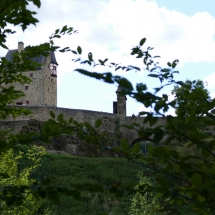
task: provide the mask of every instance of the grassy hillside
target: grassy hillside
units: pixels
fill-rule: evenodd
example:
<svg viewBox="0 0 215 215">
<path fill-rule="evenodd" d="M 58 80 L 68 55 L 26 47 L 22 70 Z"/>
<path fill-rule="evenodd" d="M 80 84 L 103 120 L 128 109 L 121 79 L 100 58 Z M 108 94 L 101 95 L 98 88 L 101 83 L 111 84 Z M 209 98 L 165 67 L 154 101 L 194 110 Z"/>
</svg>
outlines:
<svg viewBox="0 0 215 215">
<path fill-rule="evenodd" d="M 69 187 L 73 184 L 80 184 L 97 182 L 106 184 L 110 184 L 118 182 L 131 183 L 135 181 L 138 181 L 137 174 L 139 167 L 124 159 L 114 158 L 101 158 L 81 157 L 77 157 L 64 155 L 46 154 L 42 160 L 42 166 L 33 173 L 32 177 L 39 181 L 47 177 L 55 177 L 55 185 Z M 104 212 L 115 215 L 127 214 L 129 210 L 132 196 L 126 195 L 117 200 L 114 195 L 107 193 L 101 193 L 93 194 L 87 192 L 83 193 L 83 199 L 81 202 L 73 199 L 74 198 L 64 195 L 61 196 L 61 204 L 52 208 L 50 203 L 47 199 L 43 207 L 43 209 L 50 207 L 53 215 L 86 215 L 101 214 Z M 20 167 L 23 168 L 30 164 L 22 160 Z"/>
</svg>

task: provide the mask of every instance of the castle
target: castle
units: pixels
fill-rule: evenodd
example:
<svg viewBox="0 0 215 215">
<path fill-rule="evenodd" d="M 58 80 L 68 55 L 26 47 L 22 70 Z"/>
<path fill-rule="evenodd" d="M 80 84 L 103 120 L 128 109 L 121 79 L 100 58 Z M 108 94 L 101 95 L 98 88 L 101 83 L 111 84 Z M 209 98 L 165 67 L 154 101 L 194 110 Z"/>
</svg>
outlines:
<svg viewBox="0 0 215 215">
<path fill-rule="evenodd" d="M 15 101 L 17 107 L 24 107 L 32 112 L 32 114 L 27 116 L 18 116 L 15 120 L 11 118 L 0 122 L 1 129 L 6 129 L 10 128 L 15 133 L 19 133 L 24 127 L 28 127 L 28 130 L 38 130 L 37 125 L 32 124 L 32 120 L 36 120 L 36 122 L 43 122 L 50 119 L 50 110 L 56 115 L 63 114 L 65 120 L 69 120 L 70 117 L 79 122 L 88 122 L 94 125 L 97 119 L 102 119 L 102 125 L 100 129 L 107 131 L 114 134 L 116 127 L 120 124 L 129 124 L 134 123 L 143 124 L 144 117 L 126 117 L 126 96 L 120 94 L 122 89 L 120 87 L 116 90 L 117 100 L 113 102 L 113 113 L 108 113 L 95 111 L 74 109 L 62 108 L 57 107 L 57 70 L 58 64 L 54 52 L 50 52 L 48 57 L 41 56 L 31 59 L 41 64 L 36 71 L 29 71 L 24 74 L 33 80 L 29 85 L 23 85 L 19 83 L 14 84 L 15 89 L 23 91 L 25 96 Z M 78 155 L 79 153 L 77 143 L 70 139 L 69 141 L 66 140 L 64 151 L 67 153 Z M 129 143 L 139 137 L 136 131 L 124 128 L 120 128 L 120 131 L 123 137 L 127 139 Z M 18 42 L 18 49 L 8 51 L 6 55 L 6 59 L 11 62 L 12 61 L 14 52 L 21 52 L 24 48 L 24 42 Z M 165 122 L 161 117 L 156 124 L 164 124 Z"/>
<path fill-rule="evenodd" d="M 20 105 L 43 106 L 52 106 L 57 107 L 57 69 L 58 65 L 55 54 L 52 50 L 49 56 L 46 57 L 42 56 L 33 58 L 32 60 L 37 62 L 41 64 L 41 67 L 38 67 L 36 71 L 30 71 L 26 73 L 26 76 L 32 79 L 31 83 L 27 85 L 23 85 L 19 83 L 14 85 L 16 89 L 24 92 L 25 96 L 16 101 L 15 100 L 16 105 Z M 116 92 L 117 96 L 117 102 L 113 102 L 113 113 L 123 115 L 121 116 L 126 117 L 126 96 L 120 96 L 121 89 L 119 87 Z M 15 52 L 20 52 L 24 50 L 24 42 L 18 42 L 18 49 L 9 50 L 5 56 L 8 61 L 12 61 L 14 51 Z"/>
</svg>

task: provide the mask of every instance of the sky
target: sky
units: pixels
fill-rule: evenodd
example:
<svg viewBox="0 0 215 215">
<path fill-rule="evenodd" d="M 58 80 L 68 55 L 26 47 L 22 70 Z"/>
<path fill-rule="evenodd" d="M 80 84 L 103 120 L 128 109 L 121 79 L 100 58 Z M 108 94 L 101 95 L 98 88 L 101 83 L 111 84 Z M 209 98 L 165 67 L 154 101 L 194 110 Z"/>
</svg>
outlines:
<svg viewBox="0 0 215 215">
<path fill-rule="evenodd" d="M 140 40 L 145 37 L 147 38 L 145 49 L 149 46 L 154 48 L 152 54 L 161 56 L 159 62 L 163 67 L 168 62 L 178 59 L 179 63 L 177 67 L 179 74 L 175 76 L 176 80 L 194 80 L 198 79 L 203 80 L 212 97 L 215 97 L 215 4 L 215 0 L 179 0 L 78 0 L 42 0 L 42 6 L 38 11 L 34 8 L 38 13 L 36 17 L 41 21 L 36 26 L 31 26 L 24 32 L 19 28 L 15 27 L 16 33 L 8 37 L 7 44 L 10 49 L 16 49 L 18 41 L 23 41 L 25 45 L 36 45 L 48 41 L 50 36 L 57 28 L 61 28 L 66 25 L 75 29 L 79 32 L 55 41 L 55 44 L 64 47 L 68 46 L 75 51 L 77 46 L 81 46 L 83 51 L 82 58 L 85 59 L 88 53 L 92 52 L 95 59 L 103 59 L 108 58 L 110 62 L 122 63 L 122 65 L 134 65 L 143 67 L 142 61 L 136 59 L 130 55 L 132 47 L 138 45 Z M 72 61 L 76 56 L 71 53 L 61 53 L 57 52 L 56 56 L 58 63 L 58 107 L 91 110 L 106 112 L 113 112 L 113 101 L 116 101 L 116 92 L 117 86 L 108 84 L 82 75 L 73 70 L 77 68 L 84 68 L 79 64 Z M 98 67 L 93 68 L 85 67 L 91 71 L 102 72 L 108 72 L 128 78 L 132 82 L 134 86 L 138 83 L 145 83 L 150 89 L 154 87 L 160 86 L 159 81 L 152 78 L 147 77 L 148 73 L 146 71 L 138 72 L 134 72 L 115 71 L 108 68 Z M 146 109 L 144 106 L 128 97 L 127 104 L 127 115 L 130 116 Z M 168 88 L 162 93 L 166 93 L 171 96 L 171 92 L 172 88 Z M 0 56 L 4 56 L 7 51 L 0 48 Z"/>
</svg>

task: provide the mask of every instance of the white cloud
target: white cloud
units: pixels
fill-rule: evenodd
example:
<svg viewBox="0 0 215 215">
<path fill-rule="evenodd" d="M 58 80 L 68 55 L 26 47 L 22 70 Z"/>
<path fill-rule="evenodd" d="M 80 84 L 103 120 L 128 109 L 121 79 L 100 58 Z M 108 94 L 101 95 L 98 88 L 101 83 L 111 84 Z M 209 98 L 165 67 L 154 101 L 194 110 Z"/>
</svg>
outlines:
<svg viewBox="0 0 215 215">
<path fill-rule="evenodd" d="M 204 82 L 207 88 L 211 89 L 212 88 L 215 86 L 215 81 L 214 83 L 215 77 L 215 72 L 211 74 L 204 79 Z"/>
<path fill-rule="evenodd" d="M 93 0 L 89 1 L 85 0 L 80 1 L 76 0 L 71 1 L 65 0 L 43 0 L 41 9 L 39 11 L 38 18 L 40 21 L 37 28 L 31 26 L 24 34 L 19 30 L 17 35 L 9 37 L 8 44 L 16 48 L 17 40 L 24 40 L 26 45 L 30 44 L 32 45 L 46 41 L 52 32 L 57 28 L 61 27 L 66 24 L 75 27 L 80 33 L 56 42 L 60 45 L 65 46 L 69 45 L 75 48 L 80 44 L 84 48 L 85 54 L 92 50 L 98 58 L 104 58 L 108 56 L 113 60 L 127 64 L 139 62 L 134 60 L 128 55 L 132 46 L 137 45 L 142 37 L 147 37 L 147 42 L 146 46 L 152 46 L 156 48 L 154 53 L 162 56 L 161 62 L 173 61 L 176 58 L 180 60 L 179 66 L 186 62 L 215 62 L 215 43 L 214 39 L 215 33 L 215 18 L 210 15 L 206 12 L 202 13 L 197 13 L 192 16 L 188 16 L 176 11 L 170 11 L 163 7 L 160 9 L 155 1 L 139 0 L 134 1 L 130 0 L 115 0 L 103 1 Z M 59 55 L 60 61 L 64 58 Z M 63 68 L 62 73 L 68 70 Z"/>
</svg>

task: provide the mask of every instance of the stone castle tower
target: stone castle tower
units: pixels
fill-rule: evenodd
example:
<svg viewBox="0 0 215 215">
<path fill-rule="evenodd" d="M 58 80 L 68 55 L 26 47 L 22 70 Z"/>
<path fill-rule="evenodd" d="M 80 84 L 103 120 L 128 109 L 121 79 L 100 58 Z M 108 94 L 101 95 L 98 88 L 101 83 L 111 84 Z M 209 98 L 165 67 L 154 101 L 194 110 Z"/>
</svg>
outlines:
<svg viewBox="0 0 215 215">
<path fill-rule="evenodd" d="M 36 69 L 38 70 L 34 71 L 29 71 L 25 73 L 26 76 L 32 79 L 32 83 L 23 85 L 19 83 L 15 84 L 14 83 L 15 88 L 24 92 L 25 96 L 18 99 L 20 100 L 15 101 L 17 105 L 23 105 L 44 106 L 44 105 L 51 106 L 57 106 L 57 68 L 58 64 L 56 60 L 54 52 L 50 52 L 49 56 L 45 57 L 41 55 L 40 57 L 35 57 L 33 60 L 41 64 L 42 65 Z M 19 41 L 18 45 L 18 49 L 10 50 L 8 51 L 6 55 L 6 59 L 11 62 L 13 57 L 13 53 L 17 51 L 20 52 L 25 49 L 24 48 L 24 43 Z"/>
<path fill-rule="evenodd" d="M 125 95 L 121 95 L 120 92 L 122 91 L 122 87 L 121 89 L 120 85 L 116 91 L 117 97 L 117 102 L 113 102 L 113 113 L 120 115 L 123 117 L 126 117 L 126 101 L 127 99 Z"/>
</svg>

